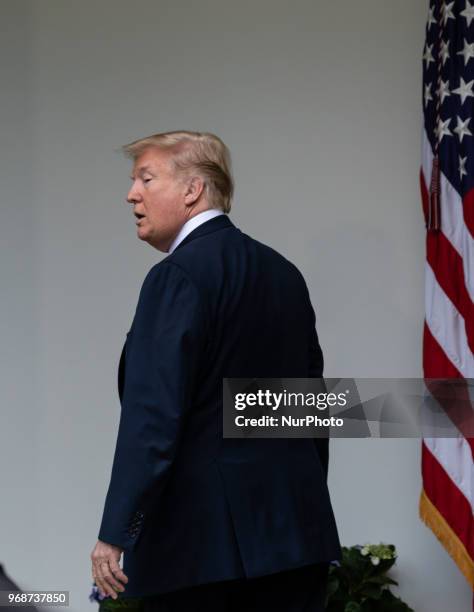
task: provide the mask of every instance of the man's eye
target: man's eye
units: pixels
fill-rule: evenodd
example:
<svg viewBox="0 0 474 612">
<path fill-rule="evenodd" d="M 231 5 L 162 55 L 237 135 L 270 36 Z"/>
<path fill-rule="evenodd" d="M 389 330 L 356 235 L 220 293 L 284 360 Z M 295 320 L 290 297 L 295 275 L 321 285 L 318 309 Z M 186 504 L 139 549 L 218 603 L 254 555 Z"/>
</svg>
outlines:
<svg viewBox="0 0 474 612">
<path fill-rule="evenodd" d="M 146 183 L 150 182 L 152 180 L 151 178 L 147 178 L 142 180 L 144 181 L 142 182 Z"/>
</svg>

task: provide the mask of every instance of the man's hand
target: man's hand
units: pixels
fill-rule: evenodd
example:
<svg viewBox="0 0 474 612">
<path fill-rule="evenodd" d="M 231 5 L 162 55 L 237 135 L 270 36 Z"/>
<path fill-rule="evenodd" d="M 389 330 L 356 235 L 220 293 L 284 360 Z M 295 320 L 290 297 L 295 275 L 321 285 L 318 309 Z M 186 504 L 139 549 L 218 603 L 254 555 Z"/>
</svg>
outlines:
<svg viewBox="0 0 474 612">
<path fill-rule="evenodd" d="M 127 584 L 128 579 L 120 567 L 119 563 L 123 550 L 116 546 L 98 540 L 91 554 L 92 568 L 92 577 L 102 595 L 109 595 L 114 599 L 118 598 L 117 591 L 124 592 L 124 587 L 121 583 Z"/>
</svg>

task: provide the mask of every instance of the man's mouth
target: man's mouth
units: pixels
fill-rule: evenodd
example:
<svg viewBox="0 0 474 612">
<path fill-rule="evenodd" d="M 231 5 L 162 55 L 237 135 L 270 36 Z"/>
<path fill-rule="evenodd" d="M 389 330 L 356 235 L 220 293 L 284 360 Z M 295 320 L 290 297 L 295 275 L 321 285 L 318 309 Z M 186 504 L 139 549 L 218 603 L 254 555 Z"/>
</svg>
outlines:
<svg viewBox="0 0 474 612">
<path fill-rule="evenodd" d="M 134 214 L 138 221 L 139 220 L 140 220 L 145 217 L 145 215 L 137 213 L 134 213 Z"/>
</svg>

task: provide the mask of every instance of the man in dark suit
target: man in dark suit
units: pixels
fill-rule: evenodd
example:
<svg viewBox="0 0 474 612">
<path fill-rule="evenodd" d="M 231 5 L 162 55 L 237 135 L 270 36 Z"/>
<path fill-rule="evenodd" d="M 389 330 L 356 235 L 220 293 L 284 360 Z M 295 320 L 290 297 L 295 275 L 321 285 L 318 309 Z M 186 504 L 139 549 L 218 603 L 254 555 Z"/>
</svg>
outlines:
<svg viewBox="0 0 474 612">
<path fill-rule="evenodd" d="M 228 218 L 233 188 L 228 150 L 219 138 L 209 133 L 173 132 L 138 140 L 123 149 L 134 161 L 129 201 L 133 206 L 139 238 L 169 255 L 150 269 L 142 286 L 134 318 L 119 363 L 119 390 L 122 410 L 111 477 L 97 544 L 91 555 L 94 579 L 101 590 L 112 596 L 147 597 L 147 610 L 174 612 L 278 611 L 321 611 L 329 561 L 340 558 L 340 546 L 327 486 L 328 441 L 307 439 L 224 439 L 222 431 L 222 378 L 320 377 L 323 370 L 323 359 L 315 328 L 315 318 L 305 281 L 295 266 L 275 251 L 242 233 Z M 118 565 L 124 551 L 123 571 Z"/>
</svg>

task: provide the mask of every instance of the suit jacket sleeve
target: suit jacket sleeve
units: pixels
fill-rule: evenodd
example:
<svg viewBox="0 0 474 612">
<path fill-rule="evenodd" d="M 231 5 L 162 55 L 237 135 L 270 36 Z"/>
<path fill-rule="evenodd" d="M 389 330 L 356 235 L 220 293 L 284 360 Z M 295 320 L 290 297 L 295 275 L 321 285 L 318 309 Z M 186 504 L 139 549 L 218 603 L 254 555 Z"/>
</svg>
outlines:
<svg viewBox="0 0 474 612">
<path fill-rule="evenodd" d="M 312 307 L 308 291 L 308 299 L 310 311 L 311 312 L 309 333 L 310 339 L 310 363 L 309 378 L 319 378 L 323 376 L 324 361 L 321 347 L 320 347 L 316 329 L 316 319 L 313 307 Z M 314 438 L 314 440 L 325 476 L 327 481 L 329 456 L 329 438 Z"/>
<path fill-rule="evenodd" d="M 99 540 L 133 551 L 152 503 L 158 502 L 177 451 L 183 424 L 190 406 L 196 382 L 198 364 L 203 350 L 207 327 L 206 319 L 197 288 L 180 267 L 165 260 L 151 269 L 142 285 L 134 320 L 127 341 L 125 374 L 121 414 L 110 482 L 99 533 Z"/>
</svg>

